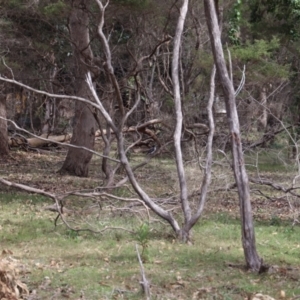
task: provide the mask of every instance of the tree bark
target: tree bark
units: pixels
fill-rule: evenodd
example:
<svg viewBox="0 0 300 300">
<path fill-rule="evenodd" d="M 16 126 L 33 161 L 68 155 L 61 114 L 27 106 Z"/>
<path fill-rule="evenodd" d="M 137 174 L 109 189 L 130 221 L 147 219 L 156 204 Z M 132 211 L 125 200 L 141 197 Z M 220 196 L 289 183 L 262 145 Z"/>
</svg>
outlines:
<svg viewBox="0 0 300 300">
<path fill-rule="evenodd" d="M 175 107 L 176 115 L 176 124 L 174 132 L 174 143 L 176 160 L 177 172 L 179 181 L 180 189 L 180 198 L 182 209 L 184 213 L 185 224 L 189 222 L 191 218 L 191 211 L 188 199 L 187 186 L 186 179 L 183 162 L 181 146 L 182 127 L 183 121 L 183 117 L 181 103 L 181 96 L 179 74 L 180 49 L 181 45 L 181 40 L 185 21 L 188 9 L 189 0 L 184 0 L 180 10 L 180 14 L 178 20 L 176 31 L 174 39 L 174 43 L 172 63 L 172 71 L 173 91 Z M 189 238 L 189 233 L 182 231 L 181 237 L 180 237 L 183 241 L 187 241 Z"/>
<path fill-rule="evenodd" d="M 260 93 L 260 101 L 259 112 L 261 112 L 258 119 L 259 123 L 258 126 L 258 130 L 261 129 L 261 131 L 266 132 L 267 126 L 268 113 L 267 108 L 267 94 L 266 89 L 267 88 L 263 87 Z M 262 113 L 261 111 L 262 109 Z"/>
<path fill-rule="evenodd" d="M 88 12 L 86 8 L 88 0 L 75 0 L 73 3 L 69 21 L 69 28 L 71 39 L 73 46 L 74 62 L 76 69 L 75 73 L 76 75 L 77 96 L 83 97 L 92 101 L 93 97 L 86 81 L 86 76 L 88 72 L 88 66 L 93 66 L 93 55 L 90 47 L 89 24 Z M 94 150 L 96 124 L 93 112 L 93 108 L 89 105 L 77 100 L 75 108 L 75 122 L 71 143 L 77 146 L 82 146 Z M 93 154 L 83 149 L 69 148 L 65 161 L 60 171 L 62 173 L 68 173 L 72 175 L 84 177 L 88 177 L 89 164 Z"/>
<path fill-rule="evenodd" d="M 231 136 L 233 160 L 233 168 L 236 182 L 238 189 L 242 229 L 242 241 L 246 263 L 248 268 L 254 271 L 259 271 L 262 266 L 262 260 L 257 253 L 251 205 L 248 176 L 245 167 L 240 132 L 240 128 L 236 105 L 234 88 L 229 76 L 227 69 L 221 42 L 221 37 L 215 4 L 213 0 L 204 0 L 206 18 L 209 31 L 212 49 L 216 66 L 221 84 L 224 92 L 227 116 Z"/>
<path fill-rule="evenodd" d="M 5 96 L 1 94 L 0 97 L 0 158 L 1 158 L 8 155 L 9 154 L 8 139 L 7 129 L 6 112 L 6 101 Z"/>
</svg>

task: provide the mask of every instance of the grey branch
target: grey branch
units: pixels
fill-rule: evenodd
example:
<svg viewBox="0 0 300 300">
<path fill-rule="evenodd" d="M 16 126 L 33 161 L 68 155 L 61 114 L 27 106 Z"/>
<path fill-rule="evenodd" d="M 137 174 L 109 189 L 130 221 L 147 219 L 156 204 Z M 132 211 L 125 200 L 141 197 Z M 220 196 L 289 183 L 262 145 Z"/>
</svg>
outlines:
<svg viewBox="0 0 300 300">
<path fill-rule="evenodd" d="M 142 279 L 142 281 L 140 283 L 142 287 L 142 288 L 147 300 L 150 300 L 150 295 L 151 297 L 150 290 L 150 284 L 146 277 L 144 268 L 140 254 L 138 249 L 138 245 L 136 243 L 136 250 L 140 266 L 141 273 Z"/>
</svg>

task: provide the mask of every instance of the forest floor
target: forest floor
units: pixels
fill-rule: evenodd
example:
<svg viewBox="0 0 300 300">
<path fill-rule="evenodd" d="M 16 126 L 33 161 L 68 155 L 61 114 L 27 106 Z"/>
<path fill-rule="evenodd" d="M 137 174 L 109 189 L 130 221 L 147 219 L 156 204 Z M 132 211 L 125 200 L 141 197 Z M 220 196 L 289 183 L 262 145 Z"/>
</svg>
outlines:
<svg viewBox="0 0 300 300">
<path fill-rule="evenodd" d="M 290 187 L 296 171 L 292 165 L 269 153 L 262 153 L 259 161 L 257 154 L 247 156 L 246 160 L 251 178 L 260 179 L 265 183 L 250 183 L 258 253 L 271 268 L 265 274 L 253 274 L 245 269 L 240 233 L 239 209 L 236 189 L 232 185 L 234 181 L 226 157 L 217 159 L 213 168 L 213 177 L 204 214 L 193 230 L 193 242 L 189 245 L 178 242 L 169 226 L 146 209 L 140 202 L 128 200 L 135 196 L 128 182 L 120 188 L 108 191 L 121 199 L 117 200 L 108 197 L 90 198 L 71 195 L 67 198 L 65 218 L 67 225 L 59 218 L 55 225 L 56 213 L 48 209 L 54 204 L 49 198 L 0 185 L 0 224 L 1 258 L 18 269 L 20 279 L 31 293 L 23 298 L 32 300 L 43 299 L 143 299 L 140 283 L 141 275 L 136 250 L 137 244 L 144 262 L 145 273 L 151 284 L 151 299 L 252 299 L 259 293 L 278 299 L 300 299 L 300 227 L 298 223 L 300 201 L 298 197 L 280 189 Z M 77 178 L 69 176 L 62 176 L 57 173 L 65 157 L 65 151 L 55 149 L 49 152 L 34 152 L 12 151 L 12 156 L 16 159 L 0 164 L 0 176 L 10 181 L 24 184 L 56 194 L 82 190 L 90 192 L 103 185 L 100 158 L 93 159 L 89 178 Z M 178 191 L 175 166 L 169 157 L 154 157 L 146 166 L 136 171 L 137 178 L 147 192 L 176 216 L 180 223 L 182 218 L 178 201 Z M 188 161 L 186 165 L 190 199 L 193 208 L 196 204 L 202 177 L 198 161 Z M 145 159 L 144 154 L 133 154 L 130 159 L 134 166 Z M 77 231 L 80 229 L 90 229 L 101 232 Z M 277 184 L 277 190 L 270 186 L 270 182 Z M 123 177 L 122 171 L 118 176 Z"/>
</svg>

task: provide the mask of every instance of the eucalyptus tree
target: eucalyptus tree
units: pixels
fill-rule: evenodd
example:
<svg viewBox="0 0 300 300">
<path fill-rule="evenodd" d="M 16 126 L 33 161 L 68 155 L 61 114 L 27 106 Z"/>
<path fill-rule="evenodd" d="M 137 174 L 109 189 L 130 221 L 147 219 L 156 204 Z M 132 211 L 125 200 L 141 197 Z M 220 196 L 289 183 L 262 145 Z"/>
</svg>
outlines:
<svg viewBox="0 0 300 300">
<path fill-rule="evenodd" d="M 99 75 L 99 68 L 94 62 L 94 58 L 90 43 L 91 43 L 89 29 L 89 17 L 87 8 L 89 1 L 74 0 L 72 3 L 68 26 L 70 34 L 70 38 L 73 48 L 73 54 L 75 75 L 76 95 L 80 97 L 92 100 L 92 96 L 88 87 L 86 80 L 87 73 L 92 72 L 93 79 Z M 71 142 L 73 145 L 85 147 L 92 150 L 94 149 L 96 125 L 93 108 L 88 104 L 76 101 L 73 131 Z M 67 172 L 72 175 L 81 176 L 88 176 L 89 164 L 92 157 L 92 153 L 83 149 L 70 147 L 63 165 L 59 172 L 63 173 Z"/>
<path fill-rule="evenodd" d="M 35 90 L 38 93 L 58 98 L 68 98 L 77 100 L 81 108 L 77 114 L 84 113 L 88 116 L 87 108 L 96 113 L 99 112 L 114 134 L 117 144 L 118 163 L 122 165 L 133 188 L 141 200 L 156 214 L 170 224 L 177 237 L 183 241 L 187 242 L 191 241 L 191 230 L 202 214 L 210 180 L 212 160 L 212 143 L 214 131 L 212 112 L 212 105 L 214 98 L 214 70 L 212 73 L 211 80 L 210 99 L 208 108 L 210 127 L 205 173 L 199 187 L 200 195 L 195 209 L 190 203 L 187 191 L 187 183 L 183 169 L 184 165 L 181 150 L 182 115 L 180 85 L 180 64 L 179 57 L 181 44 L 188 7 L 189 0 L 180 1 L 178 20 L 175 30 L 172 51 L 172 69 L 173 92 L 176 111 L 176 129 L 174 133 L 174 140 L 176 151 L 176 161 L 180 193 L 179 200 L 182 205 L 184 222 L 182 226 L 176 216 L 155 201 L 150 194 L 146 193 L 136 177 L 134 169 L 131 165 L 127 156 L 128 148 L 125 143 L 123 129 L 129 117 L 135 110 L 141 101 L 141 83 L 139 75 L 148 60 L 152 58 L 151 54 L 139 58 L 132 71 L 136 93 L 135 101 L 130 109 L 125 109 L 121 96 L 121 89 L 112 62 L 112 52 L 107 35 L 105 33 L 105 13 L 109 3 L 99 0 L 95 0 L 99 10 L 99 16 L 97 30 L 97 36 L 103 51 L 103 60 L 101 66 L 104 66 L 104 73 L 111 83 L 111 93 L 115 96 L 120 112 L 117 119 L 105 106 L 94 84 L 94 80 L 98 65 L 94 63 L 94 58 L 90 50 L 89 36 L 87 31 L 88 25 L 88 20 L 86 15 L 85 6 L 79 5 L 79 1 L 74 1 L 74 5 L 70 20 L 70 31 L 74 46 L 75 57 L 79 60 L 77 66 L 82 75 L 80 82 L 77 96 L 57 95 Z M 93 144 L 89 149 L 82 144 L 75 144 L 78 142 L 75 138 L 70 145 L 70 149 L 83 150 L 91 156 Z M 89 127 L 88 137 L 94 136 L 94 127 Z M 16 81 L 1 77 L 1 81 L 16 83 Z M 98 195 L 103 194 L 100 187 Z M 158 46 L 166 40 L 162 39 Z M 80 124 L 84 124 L 81 119 Z M 26 85 L 18 84 L 24 87 Z"/>
<path fill-rule="evenodd" d="M 72 171 L 77 175 L 85 176 L 87 171 L 86 166 L 90 160 L 94 143 L 95 126 L 93 118 L 100 112 L 115 136 L 117 141 L 118 163 L 122 165 L 133 188 L 143 203 L 147 206 L 156 214 L 169 223 L 179 239 L 186 242 L 191 241 L 191 230 L 202 214 L 210 182 L 212 161 L 212 145 L 214 133 L 214 124 L 212 110 L 212 106 L 215 96 L 215 75 L 216 69 L 224 93 L 233 154 L 233 168 L 239 196 L 242 225 L 242 240 L 247 266 L 251 270 L 260 271 L 264 268 L 263 263 L 256 250 L 255 238 L 250 199 L 249 184 L 244 162 L 239 123 L 235 101 L 235 91 L 226 66 L 221 41 L 221 36 L 214 0 L 204 0 L 205 11 L 212 49 L 216 68 L 212 68 L 210 83 L 210 95 L 207 107 L 209 119 L 209 131 L 207 143 L 207 155 L 204 175 L 199 186 L 200 193 L 196 207 L 190 205 L 181 147 L 181 140 L 183 125 L 182 100 L 180 73 L 180 52 L 185 22 L 189 5 L 189 0 L 182 0 L 180 4 L 177 24 L 173 38 L 171 71 L 172 81 L 172 92 L 176 115 L 176 123 L 173 137 L 180 194 L 178 198 L 182 208 L 183 216 L 183 223 L 181 224 L 176 216 L 160 205 L 142 188 L 128 159 L 123 130 L 125 124 L 129 117 L 138 106 L 141 100 L 141 84 L 139 74 L 143 68 L 143 63 L 152 58 L 151 54 L 141 58 L 137 61 L 132 72 L 136 94 L 135 102 L 130 109 L 126 110 L 122 100 L 121 89 L 112 62 L 112 53 L 108 38 L 104 31 L 105 21 L 105 13 L 109 3 L 99 0 L 95 0 L 99 11 L 99 15 L 96 33 L 99 41 L 102 45 L 103 57 L 102 64 L 92 55 L 89 31 L 89 21 L 86 8 L 87 2 L 75 0 L 72 7 L 69 24 L 75 62 L 78 87 L 77 95 L 68 97 L 77 101 L 76 108 L 76 117 L 79 121 L 74 130 L 75 134 L 66 160 L 62 170 Z M 105 106 L 97 91 L 94 81 L 103 65 L 105 75 L 110 81 L 113 94 L 119 106 L 120 114 L 117 120 Z M 101 190 L 93 192 L 93 197 L 104 195 Z M 17 83 L 16 81 L 0 77 L 3 82 Z M 51 97 L 61 98 L 69 96 L 51 94 Z M 75 155 L 84 151 L 83 158 Z M 36 90 L 39 94 L 50 95 L 47 93 Z M 83 143 L 79 143 L 81 136 L 85 139 Z M 82 163 L 80 167 L 76 167 L 78 160 Z M 71 168 L 66 163 L 69 159 Z"/>
<path fill-rule="evenodd" d="M 260 271 L 263 267 L 263 262 L 257 253 L 253 220 L 252 214 L 250 193 L 248 176 L 245 167 L 238 114 L 235 99 L 235 91 L 227 69 L 226 62 L 224 57 L 223 48 L 221 40 L 221 34 L 219 25 L 217 8 L 214 0 L 204 0 L 207 23 L 210 35 L 211 44 L 217 71 L 223 89 L 225 100 L 228 124 L 230 132 L 232 153 L 233 157 L 232 165 L 238 190 L 242 230 L 242 241 L 247 267 L 254 271 Z"/>
<path fill-rule="evenodd" d="M 181 140 L 183 117 L 180 92 L 181 84 L 179 72 L 180 66 L 180 49 L 182 45 L 182 38 L 189 2 L 185 0 L 181 2 L 178 19 L 173 41 L 171 73 L 172 77 L 172 91 L 171 93 L 174 97 L 176 116 L 176 127 L 174 133 L 174 142 L 176 157 L 176 162 L 180 192 L 180 202 L 182 207 L 184 218 L 184 223 L 181 227 L 176 218 L 162 207 L 156 204 L 140 185 L 127 158 L 124 143 L 124 137 L 122 131 L 123 126 L 130 115 L 137 106 L 140 100 L 140 93 L 137 93 L 138 96 L 134 105 L 127 113 L 121 111 L 121 120 L 116 124 L 102 105 L 91 82 L 90 87 L 99 106 L 101 113 L 110 125 L 116 137 L 118 145 L 118 153 L 120 160 L 135 191 L 148 207 L 169 223 L 179 238 L 188 243 L 191 239 L 191 229 L 200 217 L 203 210 L 206 198 L 208 186 L 210 182 L 210 177 L 212 158 L 211 152 L 212 150 L 212 139 L 214 132 L 212 113 L 212 105 L 214 97 L 214 74 L 212 77 L 212 85 L 208 109 L 210 117 L 210 128 L 206 168 L 206 172 L 201 187 L 201 192 L 196 210 L 192 211 L 189 201 L 187 191 L 187 184 L 184 172 L 182 151 L 181 150 Z M 98 34 L 103 45 L 105 54 L 108 73 L 113 83 L 117 82 L 117 78 L 112 71 L 111 60 L 111 50 L 103 31 L 105 11 L 109 2 L 103 4 L 101 0 L 97 0 L 101 16 L 98 28 Z M 133 72 L 137 91 L 142 87 L 137 74 L 142 70 L 142 63 L 147 59 L 151 59 L 152 54 L 144 57 L 138 61 Z M 114 83 L 114 87 L 116 95 L 120 94 L 118 85 Z"/>
</svg>

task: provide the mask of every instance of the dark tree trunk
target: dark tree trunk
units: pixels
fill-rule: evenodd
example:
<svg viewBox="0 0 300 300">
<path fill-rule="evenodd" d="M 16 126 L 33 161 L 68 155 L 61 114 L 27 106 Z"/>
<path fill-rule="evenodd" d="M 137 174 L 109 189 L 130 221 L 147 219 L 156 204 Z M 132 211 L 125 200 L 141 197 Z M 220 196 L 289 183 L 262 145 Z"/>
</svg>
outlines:
<svg viewBox="0 0 300 300">
<path fill-rule="evenodd" d="M 231 136 L 233 160 L 233 166 L 235 178 L 238 189 L 242 229 L 242 241 L 246 263 L 248 268 L 254 271 L 259 271 L 262 267 L 262 260 L 257 253 L 251 205 L 248 176 L 245 167 L 241 141 L 240 132 L 240 128 L 235 99 L 235 92 L 227 70 L 226 63 L 224 57 L 221 41 L 221 37 L 214 0 L 204 0 L 206 18 L 209 31 L 214 59 L 225 97 L 227 116 Z"/>
<path fill-rule="evenodd" d="M 71 141 L 71 144 L 88 148 L 89 149 L 94 149 L 95 137 L 95 124 L 94 117 L 92 113 L 92 108 L 86 104 L 81 102 L 77 101 L 75 108 L 75 111 L 73 133 Z M 92 157 L 92 153 L 88 151 L 83 149 L 79 149 L 70 147 L 68 151 L 67 156 L 63 165 L 60 172 L 82 177 L 87 177 L 89 169 L 89 164 Z M 82 81 L 80 91 L 78 92 L 78 96 L 89 98 L 89 89 L 85 81 Z"/>
<path fill-rule="evenodd" d="M 8 141 L 7 126 L 7 121 L 1 118 L 6 118 L 6 100 L 4 95 L 0 95 L 0 158 L 2 158 L 8 155 L 9 153 Z"/>
<path fill-rule="evenodd" d="M 89 24 L 88 12 L 86 8 L 88 0 L 75 0 L 72 5 L 72 9 L 69 21 L 69 27 L 71 39 L 73 45 L 73 49 L 76 81 L 75 84 L 77 89 L 76 94 L 79 96 L 93 101 L 93 97 L 86 82 L 86 76 L 89 70 L 87 66 L 92 66 L 93 62 L 93 55 L 90 47 Z M 71 144 L 94 150 L 95 132 L 96 124 L 92 107 L 77 100 L 75 108 L 75 122 L 72 135 Z M 68 173 L 72 175 L 85 177 L 88 176 L 89 164 L 93 154 L 83 149 L 74 148 L 70 147 L 64 163 L 60 171 L 62 173 Z"/>
</svg>

